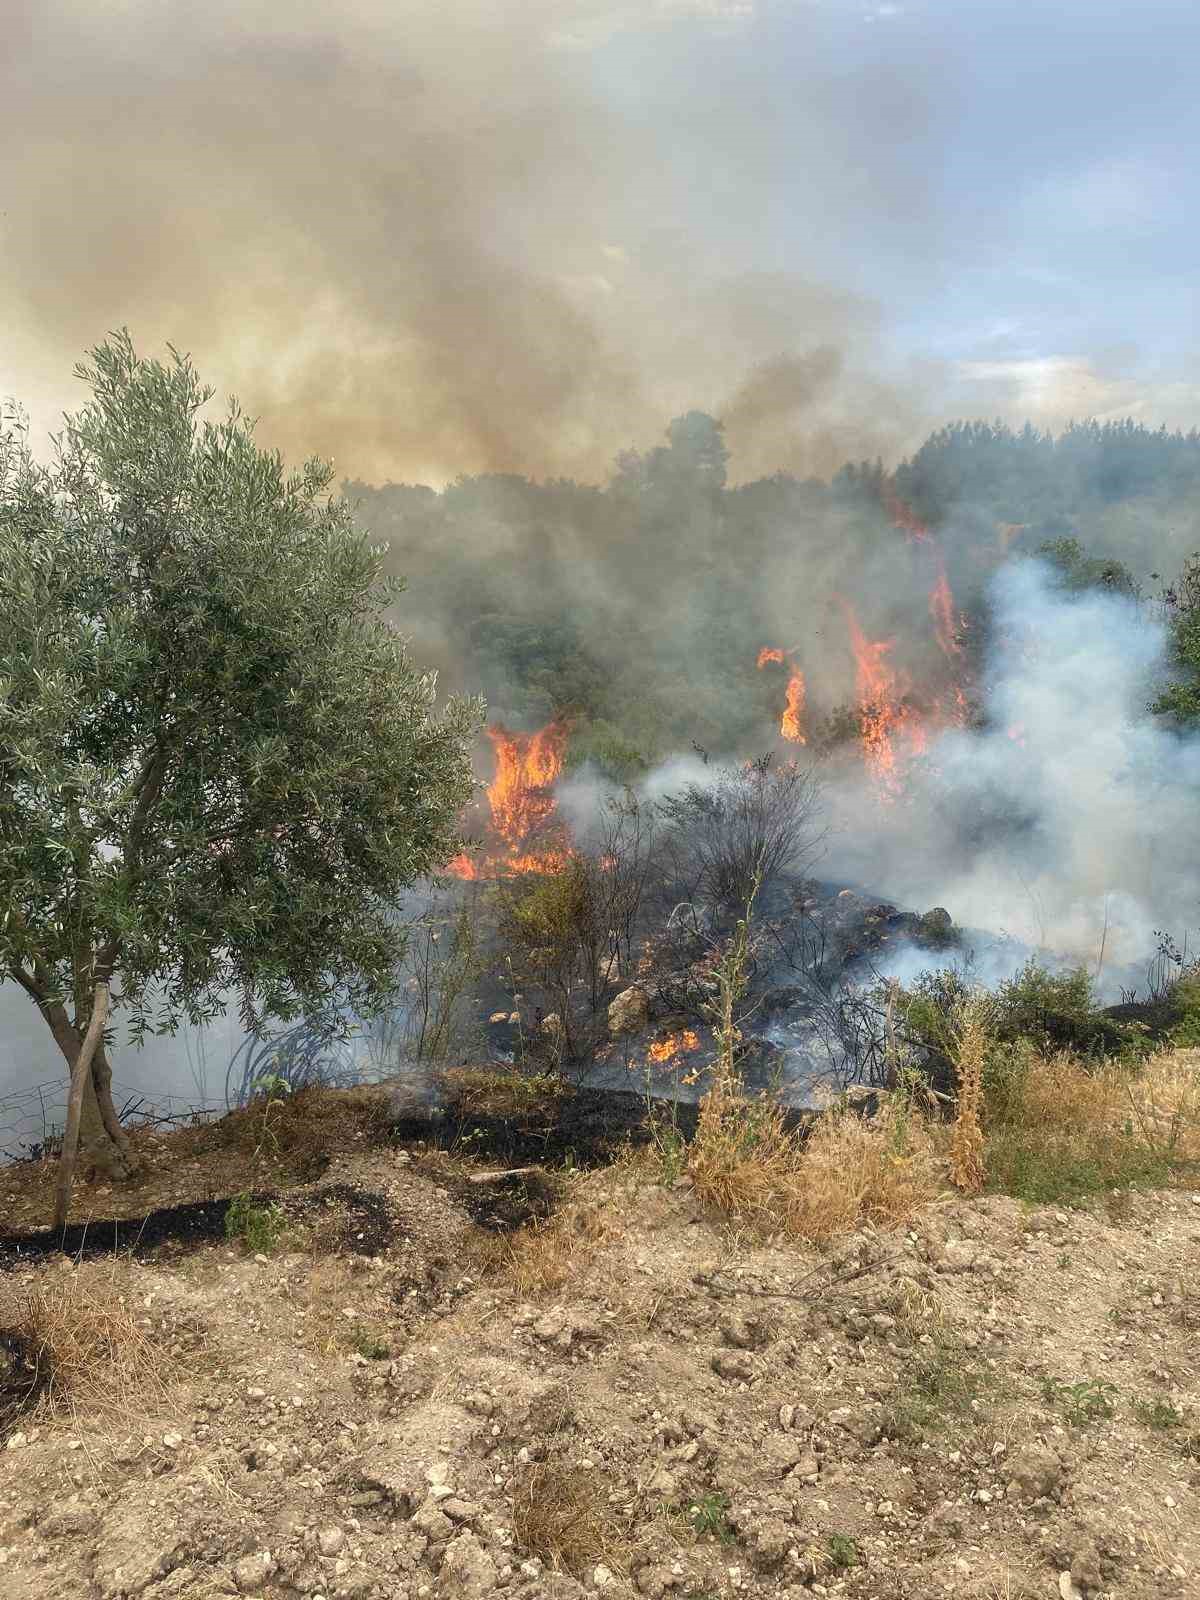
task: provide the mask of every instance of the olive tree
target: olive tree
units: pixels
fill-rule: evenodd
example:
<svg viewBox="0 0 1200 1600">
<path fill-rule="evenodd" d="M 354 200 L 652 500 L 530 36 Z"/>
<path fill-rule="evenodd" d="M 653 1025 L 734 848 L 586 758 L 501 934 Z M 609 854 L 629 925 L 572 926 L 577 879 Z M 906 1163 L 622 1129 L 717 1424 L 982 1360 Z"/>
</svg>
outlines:
<svg viewBox="0 0 1200 1600">
<path fill-rule="evenodd" d="M 97 1006 L 125 1014 L 134 1039 L 209 1020 L 236 993 L 247 1028 L 297 1016 L 333 1018 L 385 1005 L 403 940 L 398 894 L 458 850 L 457 820 L 473 789 L 468 749 L 483 707 L 461 700 L 435 711 L 436 676 L 415 667 L 385 614 L 401 586 L 381 580 L 382 559 L 330 488 L 333 469 L 315 460 L 294 473 L 258 446 L 235 402 L 217 423 L 200 416 L 213 393 L 174 349 L 166 363 L 140 358 L 125 332 L 100 345 L 77 370 L 93 397 L 54 440 L 47 465 L 36 460 L 18 414 L 0 428 L 0 972 L 26 990 L 74 1069 Z M 111 1099 L 111 1030 L 99 1034 L 82 1086 L 82 1142 L 89 1159 L 107 1175 L 128 1176 L 135 1163 Z"/>
</svg>

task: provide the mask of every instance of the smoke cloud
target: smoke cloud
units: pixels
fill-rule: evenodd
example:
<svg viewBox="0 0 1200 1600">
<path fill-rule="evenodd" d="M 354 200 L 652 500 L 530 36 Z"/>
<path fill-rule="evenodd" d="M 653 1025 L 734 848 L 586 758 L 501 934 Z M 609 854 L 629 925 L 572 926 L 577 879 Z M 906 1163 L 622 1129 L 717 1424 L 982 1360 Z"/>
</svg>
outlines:
<svg viewBox="0 0 1200 1600">
<path fill-rule="evenodd" d="M 900 805 L 880 811 L 857 786 L 843 785 L 836 791 L 842 823 L 830 860 L 834 868 L 906 904 L 946 906 L 959 924 L 992 930 L 1039 951 L 1083 962 L 1099 973 L 1106 994 L 1142 981 L 1160 929 L 1180 940 L 1196 926 L 1200 896 L 1200 817 L 1194 802 L 1200 778 L 1200 738 L 1180 736 L 1146 714 L 1167 667 L 1167 634 L 1151 610 L 1124 596 L 1097 592 L 1065 594 L 1044 564 L 1022 560 L 1001 568 L 990 584 L 995 630 L 984 682 L 985 731 L 948 731 L 937 741 Z"/>
<path fill-rule="evenodd" d="M 605 0 L 415 1 L 399 12 L 386 0 L 317 0 L 302 7 L 229 0 L 188 8 L 141 0 L 82 7 L 72 0 L 19 0 L 7 10 L 0 78 L 10 128 L 0 229 L 1 392 L 20 398 L 43 429 L 80 402 L 71 365 L 111 328 L 128 324 L 142 350 L 188 349 L 206 378 L 261 418 L 261 438 L 296 459 L 318 452 L 351 478 L 436 482 L 483 470 L 601 479 L 619 448 L 656 443 L 668 417 L 692 405 L 729 413 L 737 476 L 786 466 L 812 472 L 917 441 L 929 424 L 931 387 L 875 373 L 883 313 L 862 294 L 827 284 L 807 253 L 769 272 L 729 238 L 753 238 L 781 157 L 747 79 L 729 79 L 728 44 L 754 8 L 696 0 L 629 7 Z M 861 154 L 835 133 L 846 109 L 814 91 L 822 75 L 814 63 L 811 126 L 813 205 L 850 192 Z M 690 49 L 696 77 L 688 89 L 652 67 Z M 928 87 L 914 73 L 904 95 L 919 105 Z M 636 96 L 619 87 L 638 72 L 644 77 Z M 914 190 L 905 213 L 924 209 Z"/>
</svg>

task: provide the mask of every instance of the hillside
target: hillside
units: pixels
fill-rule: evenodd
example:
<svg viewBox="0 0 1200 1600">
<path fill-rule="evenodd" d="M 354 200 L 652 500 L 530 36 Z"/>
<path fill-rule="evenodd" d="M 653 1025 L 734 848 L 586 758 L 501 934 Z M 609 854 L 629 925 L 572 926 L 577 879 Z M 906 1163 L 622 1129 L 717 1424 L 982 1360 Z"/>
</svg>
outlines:
<svg viewBox="0 0 1200 1600">
<path fill-rule="evenodd" d="M 385 1139 L 386 1104 L 362 1091 L 309 1100 L 309 1145 L 257 1140 L 250 1112 L 211 1128 L 142 1139 L 151 1175 L 120 1204 L 130 1214 L 174 1201 L 209 1201 L 248 1181 L 280 1190 L 279 1209 L 256 1211 L 258 1250 L 209 1226 L 211 1237 L 105 1253 L 96 1222 L 82 1260 L 14 1261 L 10 1238 L 0 1288 L 0 1325 L 36 1330 L 60 1360 L 34 1410 L 9 1415 L 0 1484 L 0 1590 L 7 1600 L 158 1600 L 236 1595 L 336 1600 L 621 1597 L 841 1594 L 860 1597 L 1187 1596 L 1200 1587 L 1200 1400 L 1194 1356 L 1200 1320 L 1200 1191 L 1110 1192 L 1086 1210 L 1033 1208 L 1001 1195 L 970 1201 L 946 1192 L 896 1231 L 858 1229 L 825 1250 L 732 1227 L 705 1206 L 662 1148 L 633 1151 L 613 1166 L 489 1182 L 488 1162 Z M 7 1169 L 1 1185 L 9 1228 L 27 1228 L 47 1174 L 27 1164 Z M 75 1215 L 110 1216 L 117 1196 L 83 1187 Z M 4 1396 L 24 1386 L 11 1338 Z"/>
</svg>

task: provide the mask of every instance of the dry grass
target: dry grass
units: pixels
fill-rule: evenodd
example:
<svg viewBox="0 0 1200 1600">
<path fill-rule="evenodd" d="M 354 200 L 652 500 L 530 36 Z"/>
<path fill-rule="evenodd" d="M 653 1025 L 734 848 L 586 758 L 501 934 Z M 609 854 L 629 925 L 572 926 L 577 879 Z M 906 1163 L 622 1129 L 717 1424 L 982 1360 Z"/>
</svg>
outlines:
<svg viewBox="0 0 1200 1600">
<path fill-rule="evenodd" d="M 502 1118 L 526 1116 L 540 1111 L 553 1109 L 559 1099 L 569 1091 L 567 1085 L 555 1074 L 524 1074 L 516 1071 L 490 1068 L 448 1068 L 441 1075 L 441 1085 L 450 1104 L 461 1114 Z"/>
<path fill-rule="evenodd" d="M 976 1008 L 968 1006 L 958 1041 L 956 1060 L 957 1091 L 954 1122 L 949 1145 L 950 1178 L 955 1187 L 965 1194 L 978 1194 L 984 1186 L 984 1139 L 980 1118 L 983 1101 L 983 1076 L 988 1037 L 982 1016 Z"/>
<path fill-rule="evenodd" d="M 467 1246 L 474 1266 L 483 1276 L 504 1282 L 528 1298 L 540 1298 L 560 1292 L 567 1285 L 592 1272 L 596 1256 L 608 1240 L 621 1231 L 621 1220 L 610 1204 L 580 1200 L 564 1206 L 551 1217 L 508 1234 L 477 1232 Z"/>
<path fill-rule="evenodd" d="M 1169 1183 L 1179 1175 L 1193 1174 L 1200 1157 L 1200 1051 L 1163 1052 L 1135 1070 L 1118 1064 L 1086 1064 L 1067 1053 L 1027 1059 L 1013 1082 L 1006 1085 L 1003 1116 L 987 1131 L 987 1157 L 989 1184 L 1033 1201 L 1073 1200 L 1133 1183 Z"/>
<path fill-rule="evenodd" d="M 96 1282 L 78 1270 L 48 1274 L 23 1294 L 17 1308 L 16 1329 L 37 1352 L 48 1378 L 41 1403 L 48 1415 L 81 1415 L 126 1423 L 130 1416 L 161 1410 L 167 1403 L 169 1383 L 174 1374 L 171 1357 L 138 1322 L 131 1307 L 111 1283 Z"/>
<path fill-rule="evenodd" d="M 594 1470 L 558 1461 L 547 1461 L 527 1466 L 514 1481 L 512 1520 L 518 1546 L 522 1553 L 584 1577 L 600 1562 L 617 1572 L 624 1566 L 625 1536 L 607 1500 L 608 1480 Z"/>
<path fill-rule="evenodd" d="M 906 1222 L 941 1191 L 944 1170 L 926 1120 L 901 1096 L 894 1096 L 879 1116 L 866 1121 L 850 1112 L 831 1111 L 820 1119 L 807 1140 L 786 1128 L 781 1110 L 763 1101 L 744 1101 L 715 1090 L 703 1102 L 697 1135 L 689 1151 L 688 1170 L 698 1197 L 722 1213 L 761 1228 L 818 1243 L 864 1225 L 890 1227 Z"/>
<path fill-rule="evenodd" d="M 1178 1162 L 1200 1163 L 1200 1048 L 1163 1053 L 1153 1058 L 1133 1082 L 1126 1084 L 1127 1104 L 1138 1133 L 1147 1146 Z"/>
</svg>

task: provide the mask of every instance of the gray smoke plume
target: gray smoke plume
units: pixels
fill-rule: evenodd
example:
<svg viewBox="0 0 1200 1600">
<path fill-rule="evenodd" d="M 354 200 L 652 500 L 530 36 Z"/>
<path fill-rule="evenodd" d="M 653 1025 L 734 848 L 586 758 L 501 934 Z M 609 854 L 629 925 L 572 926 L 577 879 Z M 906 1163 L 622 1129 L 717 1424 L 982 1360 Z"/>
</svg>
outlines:
<svg viewBox="0 0 1200 1600">
<path fill-rule="evenodd" d="M 946 906 L 958 923 L 1003 933 L 1025 947 L 1091 966 L 1106 993 L 1142 980 L 1160 929 L 1181 940 L 1200 923 L 1200 736 L 1182 736 L 1147 714 L 1167 667 L 1167 631 L 1150 608 L 1115 593 L 1066 594 L 1039 561 L 1019 561 L 1001 568 L 990 584 L 995 629 L 983 686 L 987 727 L 982 731 L 953 730 L 939 738 L 897 805 L 880 807 L 856 780 L 839 785 L 840 829 L 832 851 L 833 868 L 905 904 Z"/>
</svg>

